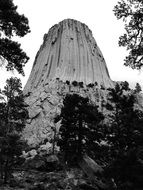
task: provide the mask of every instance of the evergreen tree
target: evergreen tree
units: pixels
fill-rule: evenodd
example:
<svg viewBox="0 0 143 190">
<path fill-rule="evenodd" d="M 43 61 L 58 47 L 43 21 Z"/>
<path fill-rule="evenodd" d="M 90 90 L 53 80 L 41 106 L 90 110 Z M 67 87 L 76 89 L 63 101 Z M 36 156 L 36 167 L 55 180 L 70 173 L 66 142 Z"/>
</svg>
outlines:
<svg viewBox="0 0 143 190">
<path fill-rule="evenodd" d="M 128 87 L 127 83 L 116 84 L 115 89 L 109 89 L 109 96 L 108 100 L 110 101 L 110 110 L 112 111 L 110 116 L 111 120 L 111 123 L 106 132 L 106 138 L 110 147 L 110 154 L 112 158 L 112 161 L 107 174 L 111 177 L 114 178 L 118 186 L 118 189 L 132 189 L 130 188 L 136 189 L 142 186 L 143 188 L 142 178 L 139 177 L 143 170 L 143 164 L 139 160 L 139 153 L 143 147 L 143 111 L 134 109 L 135 99 L 136 101 L 135 95 Z M 143 158 L 140 157 L 141 161 Z"/>
<path fill-rule="evenodd" d="M 122 35 L 119 39 L 119 46 L 121 46 L 126 47 L 130 55 L 126 56 L 124 64 L 127 66 L 129 66 L 134 69 L 140 69 L 143 65 L 143 29 L 142 31 L 143 25 L 143 1 L 141 0 L 120 0 L 116 6 L 114 8 L 114 12 L 117 19 L 122 19 L 125 24 L 125 34 Z"/>
<path fill-rule="evenodd" d="M 134 89 L 135 93 L 140 93 L 142 91 L 141 87 L 139 83 L 136 83 L 135 90 Z"/>
<path fill-rule="evenodd" d="M 64 160 L 70 163 L 73 161 L 73 158 L 79 159 L 83 156 L 82 155 L 86 153 L 91 155 L 94 154 L 95 148 L 96 146 L 100 141 L 103 135 L 102 132 L 101 128 L 99 124 L 103 119 L 104 118 L 102 114 L 98 111 L 98 107 L 91 104 L 88 98 L 85 98 L 80 96 L 76 94 L 68 94 L 64 99 L 60 117 L 61 118 L 61 122 L 60 133 L 61 139 L 59 143 L 61 151 L 64 153 Z"/>
<path fill-rule="evenodd" d="M 22 92 L 22 86 L 19 78 L 11 78 L 6 81 L 6 85 L 4 88 L 4 90 L 0 91 L 1 98 L 0 107 L 0 164 L 1 178 L 5 181 L 3 182 L 7 182 L 8 176 L 11 172 L 15 162 L 19 155 L 21 154 L 23 142 L 21 139 L 21 137 L 20 133 L 24 127 L 25 126 L 25 122 L 28 117 L 28 113 L 24 102 L 24 98 Z"/>
<path fill-rule="evenodd" d="M 116 150 L 127 150 L 134 147 L 137 147 L 139 142 L 139 136 L 141 135 L 143 128 L 142 129 L 143 116 L 143 112 L 140 110 L 136 110 L 135 111 L 134 106 L 136 99 L 134 94 L 129 88 L 125 88 L 125 83 L 120 83 L 122 84 L 116 84 L 115 88 L 113 89 L 109 89 L 109 95 L 108 99 L 110 102 L 110 109 L 112 110 L 112 114 L 110 116 L 111 121 L 111 125 L 109 128 L 110 135 L 109 133 L 108 139 L 112 144 Z M 139 135 L 138 138 L 135 134 L 135 133 Z M 141 143 L 142 145 L 142 140 Z"/>
<path fill-rule="evenodd" d="M 24 36 L 29 32 L 30 32 L 28 23 L 28 19 L 23 15 L 20 15 L 17 11 L 17 6 L 14 5 L 13 0 L 0 0 L 0 61 L 3 62 L 4 60 L 4 58 L 7 62 L 6 66 L 7 70 L 11 70 L 16 69 L 20 74 L 24 75 L 23 67 L 27 62 L 29 58 L 28 58 L 26 54 L 21 48 L 19 43 L 15 41 L 12 40 L 12 37 L 15 36 L 23 37 Z"/>
</svg>

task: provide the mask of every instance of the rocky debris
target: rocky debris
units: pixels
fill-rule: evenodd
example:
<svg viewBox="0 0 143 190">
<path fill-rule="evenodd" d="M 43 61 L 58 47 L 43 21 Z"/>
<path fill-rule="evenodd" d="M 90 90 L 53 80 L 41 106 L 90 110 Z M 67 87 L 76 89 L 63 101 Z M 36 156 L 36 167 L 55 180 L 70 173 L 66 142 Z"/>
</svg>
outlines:
<svg viewBox="0 0 143 190">
<path fill-rule="evenodd" d="M 62 166 L 59 161 L 58 157 L 55 155 L 44 156 L 36 155 L 34 158 L 26 160 L 23 165 L 23 168 L 30 170 L 29 169 L 33 170 L 42 171 L 44 171 L 49 172 L 61 169 L 62 167 Z"/>
<path fill-rule="evenodd" d="M 31 169 L 35 169 L 41 171 L 48 170 L 48 168 L 46 168 L 46 164 L 44 158 L 39 156 L 39 155 L 35 156 L 34 158 L 27 160 L 26 161 L 24 164 L 24 168 Z"/>
<path fill-rule="evenodd" d="M 56 144 L 53 148 L 53 144 L 48 142 L 46 144 L 42 145 L 41 144 L 37 151 L 41 156 L 48 155 L 53 153 L 57 154 L 59 151 L 60 149 Z"/>
<path fill-rule="evenodd" d="M 27 152 L 23 151 L 22 150 L 22 155 L 19 157 L 26 159 L 26 160 L 31 159 L 32 159 L 37 155 L 37 151 L 34 149 L 31 150 Z"/>
<path fill-rule="evenodd" d="M 80 168 L 82 169 L 84 173 L 88 176 L 90 180 L 94 182 L 94 185 L 95 183 L 97 187 L 101 189 L 107 189 L 108 186 L 105 184 L 106 183 L 102 181 L 103 171 L 104 171 L 103 168 L 92 159 L 89 156 L 85 155 L 79 163 Z M 84 187 L 84 189 L 88 188 L 86 184 Z"/>
<path fill-rule="evenodd" d="M 80 167 L 89 175 L 92 177 L 93 176 L 96 174 L 102 174 L 103 172 L 103 168 L 92 159 L 88 156 L 86 155 L 85 154 L 83 158 L 79 163 Z"/>
<path fill-rule="evenodd" d="M 56 131 L 56 135 L 58 133 L 60 126 L 60 121 L 56 123 L 54 123 L 54 118 L 58 115 L 60 115 L 60 113 L 64 97 L 67 95 L 65 94 L 71 94 L 75 93 L 81 95 L 79 96 L 88 97 L 94 103 L 98 104 L 100 108 L 103 112 L 102 103 L 102 101 L 106 101 L 107 93 L 107 91 L 105 90 L 100 89 L 97 85 L 98 84 L 92 84 L 92 87 L 84 84 L 82 87 L 78 81 L 75 87 L 72 83 L 67 84 L 68 80 L 67 82 L 60 81 L 59 79 L 54 80 L 56 81 L 52 81 L 47 84 L 43 87 L 39 87 L 33 91 L 30 95 L 25 98 L 26 103 L 30 106 L 28 108 L 29 112 L 29 116 L 30 118 L 28 119 L 26 127 L 23 132 L 23 136 L 27 141 L 28 139 L 28 144 L 34 146 L 42 142 L 47 138 L 49 142 L 50 141 L 54 138 Z"/>
<path fill-rule="evenodd" d="M 51 164 L 54 163 L 59 163 L 59 160 L 57 156 L 55 155 L 50 155 L 50 156 L 46 158 L 46 162 L 50 164 L 51 162 Z"/>
<path fill-rule="evenodd" d="M 25 159 L 28 160 L 32 159 L 36 156 L 38 155 L 42 157 L 43 156 L 48 156 L 52 154 L 58 154 L 60 150 L 59 145 L 58 147 L 55 143 L 53 147 L 53 143 L 46 142 L 46 144 L 42 144 L 37 147 L 38 148 L 32 149 L 31 150 L 26 152 L 24 151 L 22 151 L 22 155 L 20 157 Z"/>
<path fill-rule="evenodd" d="M 84 175 L 83 171 L 77 168 L 70 168 L 69 170 L 65 171 L 64 170 L 53 172 L 39 172 L 32 170 L 34 171 L 15 172 L 14 175 L 15 176 L 11 185 L 1 186 L 0 189 L 3 190 L 103 190 L 97 186 L 96 183 L 92 182 L 91 181 L 88 177 Z M 18 178 L 16 177 L 17 175 L 18 177 Z"/>
<path fill-rule="evenodd" d="M 23 164 L 23 167 L 27 169 L 32 169 L 42 171 L 52 171 L 57 170 L 62 167 L 57 156 L 56 155 L 59 151 L 59 147 L 55 145 L 54 146 L 54 151 L 53 148 L 53 144 L 52 144 L 48 142 L 46 144 L 40 145 L 35 149 L 33 149 L 27 152 L 23 151 L 21 157 L 22 158 L 26 159 L 25 160 Z"/>
</svg>

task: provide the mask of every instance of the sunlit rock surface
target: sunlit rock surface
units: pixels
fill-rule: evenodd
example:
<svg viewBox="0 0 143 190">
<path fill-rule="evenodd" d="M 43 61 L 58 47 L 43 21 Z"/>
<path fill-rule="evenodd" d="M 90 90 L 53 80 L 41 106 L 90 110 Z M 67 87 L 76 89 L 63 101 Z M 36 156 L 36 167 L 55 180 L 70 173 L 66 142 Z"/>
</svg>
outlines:
<svg viewBox="0 0 143 190">
<path fill-rule="evenodd" d="M 24 90 L 26 92 L 32 91 L 33 89 L 46 84 L 52 79 L 59 78 L 63 81 L 69 80 L 70 81 L 81 81 L 87 84 L 97 82 L 98 84 L 102 84 L 109 88 L 112 84 L 112 81 L 110 79 L 105 61 L 101 52 L 99 48 L 96 43 L 95 39 L 93 38 L 92 33 L 86 25 L 75 20 L 67 19 L 52 27 L 49 31 L 44 37 L 44 41 L 40 49 L 37 54 L 30 76 Z"/>
<path fill-rule="evenodd" d="M 38 143 L 46 138 L 52 138 L 52 128 L 55 127 L 59 128 L 60 124 L 58 123 L 56 127 L 53 122 L 55 115 L 59 114 L 61 109 L 63 99 L 66 94 L 75 92 L 83 96 L 87 96 L 94 102 L 98 102 L 101 107 L 100 103 L 102 99 L 105 99 L 105 93 L 99 88 L 108 88 L 113 86 L 113 82 L 110 78 L 106 64 L 102 54 L 93 37 L 92 33 L 86 25 L 77 21 L 71 19 L 67 19 L 54 26 L 49 30 L 48 34 L 45 34 L 43 43 L 38 52 L 36 56 L 30 76 L 24 89 L 24 93 L 26 96 L 26 101 L 29 106 L 29 114 L 30 118 L 27 122 L 27 125 L 24 132 L 24 137 L 29 140 L 29 144 Z M 72 81 L 83 82 L 83 85 L 79 86 L 72 85 Z M 88 84 L 92 84 L 91 86 Z"/>
</svg>

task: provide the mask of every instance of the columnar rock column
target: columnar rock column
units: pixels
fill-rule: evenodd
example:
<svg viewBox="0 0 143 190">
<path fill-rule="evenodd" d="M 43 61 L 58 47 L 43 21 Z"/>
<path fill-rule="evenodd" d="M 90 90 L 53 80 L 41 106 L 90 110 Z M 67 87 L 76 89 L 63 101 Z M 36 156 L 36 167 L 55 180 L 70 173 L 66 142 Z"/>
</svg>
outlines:
<svg viewBox="0 0 143 190">
<path fill-rule="evenodd" d="M 105 88 L 112 87 L 113 83 L 110 78 L 106 64 L 102 54 L 93 37 L 92 33 L 86 25 L 78 21 L 70 19 L 67 19 L 54 26 L 49 30 L 48 34 L 45 34 L 43 43 L 38 52 L 36 56 L 30 76 L 24 89 L 24 94 L 27 96 L 26 101 L 28 103 L 29 107 L 30 118 L 24 133 L 26 138 L 31 139 L 31 143 L 38 141 L 47 137 L 47 132 L 53 124 L 52 120 L 55 114 L 60 112 L 60 108 L 62 104 L 63 96 L 67 93 L 75 92 L 84 95 L 88 95 L 93 98 L 97 99 L 97 86 L 99 89 L 102 84 Z M 66 81 L 73 82 L 71 81 L 83 82 L 84 86 L 84 90 L 79 88 L 75 88 L 72 86 L 67 85 Z M 87 85 L 92 83 L 93 84 L 99 84 L 89 90 L 86 89 Z"/>
<path fill-rule="evenodd" d="M 103 85 L 107 87 L 112 87 L 112 82 L 110 78 L 104 58 L 92 35 L 92 33 L 86 25 L 75 20 L 67 19 L 52 27 L 49 31 L 44 37 L 44 41 L 40 49 L 37 54 L 29 79 L 24 89 L 25 93 L 32 91 L 33 89 L 46 84 L 51 80 L 56 79 L 54 78 L 59 78 L 63 81 L 69 80 L 70 81 L 80 81 L 86 83 L 84 84 L 94 83 L 96 82 Z"/>
</svg>

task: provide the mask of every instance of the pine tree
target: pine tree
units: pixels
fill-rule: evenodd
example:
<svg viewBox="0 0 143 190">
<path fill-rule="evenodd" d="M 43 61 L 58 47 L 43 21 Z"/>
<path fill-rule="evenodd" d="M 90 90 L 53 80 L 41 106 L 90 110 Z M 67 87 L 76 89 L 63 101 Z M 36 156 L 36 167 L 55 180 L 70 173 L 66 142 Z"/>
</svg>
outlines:
<svg viewBox="0 0 143 190">
<path fill-rule="evenodd" d="M 7 62 L 6 66 L 7 70 L 12 70 L 16 69 L 20 74 L 24 75 L 23 67 L 27 62 L 29 58 L 28 57 L 25 52 L 21 49 L 20 44 L 12 39 L 13 36 L 23 37 L 24 36 L 28 33 L 30 32 L 28 23 L 28 19 L 23 15 L 20 15 L 17 11 L 17 6 L 14 5 L 13 0 L 0 0 L 0 61 L 3 63 L 5 59 Z"/>
<path fill-rule="evenodd" d="M 83 154 L 92 154 L 95 146 L 100 141 L 103 134 L 102 133 L 102 129 L 100 132 L 100 123 L 103 119 L 104 118 L 102 114 L 98 111 L 98 107 L 91 104 L 88 98 L 85 98 L 80 96 L 76 94 L 68 94 L 64 99 L 60 117 L 61 118 L 61 122 L 60 133 L 61 139 L 59 143 L 61 151 L 64 153 L 64 160 L 68 162 L 68 163 L 72 163 L 72 162 L 75 157 L 77 161 L 79 159 L 81 158 Z"/>
<path fill-rule="evenodd" d="M 114 8 L 114 12 L 117 19 L 122 19 L 125 24 L 125 32 L 119 39 L 119 46 L 127 47 L 126 48 L 129 53 L 126 57 L 124 61 L 124 65 L 127 66 L 129 66 L 134 69 L 140 69 L 143 65 L 143 33 L 142 29 L 143 25 L 143 1 L 141 0 L 120 0 Z"/>
<path fill-rule="evenodd" d="M 140 93 L 142 91 L 141 87 L 139 83 L 136 83 L 135 90 L 134 89 L 135 93 Z"/>
<path fill-rule="evenodd" d="M 140 110 L 135 110 L 134 105 L 136 100 L 134 92 L 129 89 L 127 83 L 116 84 L 115 89 L 109 89 L 109 95 L 110 107 L 112 111 L 110 117 L 111 123 L 107 130 L 106 137 L 107 141 L 110 146 L 110 155 L 112 155 L 112 161 L 109 168 L 108 172 L 108 176 L 114 178 L 118 186 L 118 189 L 132 189 L 130 188 L 136 189 L 138 187 L 143 185 L 142 178 L 139 177 L 143 170 L 143 165 L 139 160 L 139 153 L 143 147 L 143 112 Z M 129 188 L 127 183 L 130 183 L 131 186 Z M 141 161 L 143 158 L 140 157 Z"/>
<path fill-rule="evenodd" d="M 6 85 L 4 88 L 4 90 L 0 91 L 1 98 L 0 107 L 0 159 L 1 173 L 1 177 L 4 181 L 6 184 L 9 175 L 12 171 L 12 169 L 16 160 L 21 153 L 22 147 L 24 142 L 21 139 L 20 131 L 21 132 L 25 125 L 25 122 L 28 117 L 28 113 L 24 102 L 24 98 L 22 92 L 22 86 L 19 78 L 11 78 L 6 81 Z"/>
</svg>

